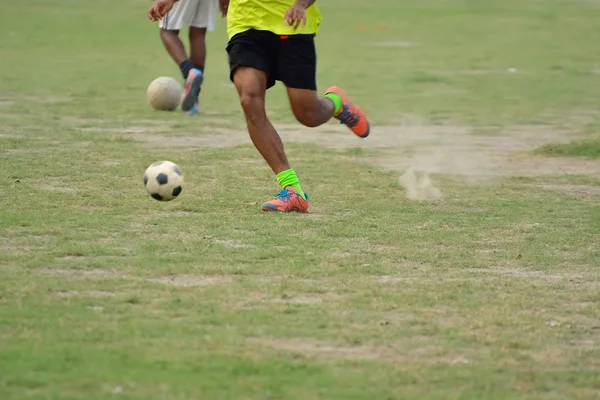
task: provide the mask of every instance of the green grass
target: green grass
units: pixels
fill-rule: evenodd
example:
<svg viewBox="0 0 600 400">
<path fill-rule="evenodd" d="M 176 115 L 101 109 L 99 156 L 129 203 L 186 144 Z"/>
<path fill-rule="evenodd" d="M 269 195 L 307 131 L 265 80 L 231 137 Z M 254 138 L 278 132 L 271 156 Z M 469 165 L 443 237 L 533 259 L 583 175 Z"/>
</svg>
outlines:
<svg viewBox="0 0 600 400">
<path fill-rule="evenodd" d="M 320 88 L 335 83 L 346 88 L 373 117 L 372 142 L 338 134 L 334 123 L 310 137 L 307 129 L 283 134 L 289 156 L 313 202 L 309 215 L 263 214 L 258 205 L 278 189 L 274 178 L 248 139 L 235 90 L 228 81 L 223 20 L 210 36 L 207 75 L 202 94 L 202 113 L 198 118 L 152 111 L 144 101 L 146 87 L 154 77 L 179 73 L 160 45 L 155 26 L 145 20 L 146 0 L 120 1 L 19 0 L 0 4 L 0 151 L 4 173 L 0 189 L 0 399 L 281 399 L 595 399 L 600 391 L 600 279 L 599 165 L 591 159 L 575 174 L 556 173 L 576 161 L 532 156 L 526 144 L 554 142 L 557 136 L 590 140 L 597 115 L 600 4 L 592 2 L 500 0 L 475 1 L 323 0 L 324 25 L 318 39 Z M 407 150 L 445 141 L 444 154 L 451 155 L 467 144 L 496 156 L 509 152 L 503 165 L 522 162 L 507 175 L 468 179 L 452 170 L 440 170 L 431 177 L 445 197 L 434 202 L 408 200 L 397 180 L 404 168 L 387 169 L 384 160 L 401 160 L 411 155 Z M 143 172 L 152 162 L 165 159 L 178 163 L 185 175 L 184 193 L 174 202 L 162 203 L 149 199 L 142 185 Z M 279 128 L 294 121 L 280 84 L 268 96 L 269 113 Z M 385 134 L 391 148 L 369 147 Z M 481 161 L 476 152 L 453 161 Z M 321 147 L 322 141 L 340 138 L 334 147 Z"/>
<path fill-rule="evenodd" d="M 591 140 L 586 140 L 574 141 L 564 144 L 551 144 L 545 145 L 538 149 L 538 153 L 553 156 L 566 156 L 592 158 L 600 158 L 600 139 L 593 139 Z"/>
</svg>

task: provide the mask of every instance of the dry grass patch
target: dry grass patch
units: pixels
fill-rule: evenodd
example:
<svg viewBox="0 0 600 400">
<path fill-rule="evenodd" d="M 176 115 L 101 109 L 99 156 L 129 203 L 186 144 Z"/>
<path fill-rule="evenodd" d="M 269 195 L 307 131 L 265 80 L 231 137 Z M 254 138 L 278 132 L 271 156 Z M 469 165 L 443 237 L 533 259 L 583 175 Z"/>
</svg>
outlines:
<svg viewBox="0 0 600 400">
<path fill-rule="evenodd" d="M 232 278 L 224 276 L 206 276 L 184 275 L 170 275 L 172 276 L 167 276 L 147 279 L 148 281 L 172 286 L 185 287 L 209 286 L 214 285 L 227 284 L 232 282 Z"/>
</svg>

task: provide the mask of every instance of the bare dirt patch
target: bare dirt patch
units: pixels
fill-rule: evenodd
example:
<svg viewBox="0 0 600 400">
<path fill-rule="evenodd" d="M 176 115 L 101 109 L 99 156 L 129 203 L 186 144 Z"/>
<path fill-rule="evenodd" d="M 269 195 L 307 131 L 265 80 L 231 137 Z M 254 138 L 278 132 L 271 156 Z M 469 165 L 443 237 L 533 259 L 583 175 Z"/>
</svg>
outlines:
<svg viewBox="0 0 600 400">
<path fill-rule="evenodd" d="M 3 251 L 7 253 L 26 253 L 34 251 L 39 251 L 52 246 L 55 242 L 56 238 L 50 235 L 22 235 L 21 231 L 13 229 L 8 229 L 5 233 L 9 236 L 5 237 L 0 237 L 0 251 Z"/>
<path fill-rule="evenodd" d="M 192 148 L 227 148 L 247 144 L 251 144 L 250 138 L 246 132 L 239 130 L 235 130 L 223 128 L 215 128 L 211 134 L 201 134 L 198 136 L 173 136 L 145 134 L 144 135 L 136 134 L 135 133 L 128 136 L 131 139 L 144 144 L 150 147 L 157 147 Z"/>
<path fill-rule="evenodd" d="M 140 281 L 157 283 L 174 286 L 183 287 L 205 286 L 229 283 L 232 281 L 232 277 L 220 276 L 216 276 L 178 275 L 172 275 L 159 277 L 147 278 L 132 276 L 108 270 L 96 269 L 74 269 L 52 268 L 36 269 L 34 273 L 58 276 L 66 276 L 73 279 L 94 279 L 98 280 L 109 279 L 125 279 L 133 281 Z"/>
<path fill-rule="evenodd" d="M 535 282 L 555 283 L 561 281 L 569 281 L 583 279 L 589 279 L 596 280 L 595 276 L 591 274 L 587 274 L 579 272 L 577 273 L 567 271 L 560 273 L 556 273 L 540 270 L 525 270 L 516 268 L 512 268 L 504 266 L 494 266 L 487 269 L 465 269 L 463 271 L 473 276 L 493 276 L 514 279 L 522 279 Z"/>
<path fill-rule="evenodd" d="M 63 178 L 59 177 L 48 176 L 38 179 L 32 180 L 32 186 L 40 190 L 57 192 L 64 193 L 74 193 L 78 191 L 78 189 L 71 187 L 70 184 L 72 183 L 67 177 Z"/>
<path fill-rule="evenodd" d="M 531 163 L 531 156 L 523 154 L 544 143 L 565 141 L 565 134 L 540 126 L 503 128 L 494 135 L 478 135 L 466 127 L 407 126 L 381 128 L 372 133 L 378 139 L 369 146 L 382 148 L 380 155 L 371 158 L 371 161 L 391 170 L 406 170 L 411 168 L 425 174 L 434 173 L 458 175 L 474 178 L 485 178 L 495 176 L 532 176 L 555 172 L 555 168 L 551 168 L 552 160 L 546 164 L 546 168 Z M 593 171 L 600 172 L 600 163 L 586 165 Z"/>
<path fill-rule="evenodd" d="M 278 298 L 269 300 L 274 303 L 290 304 L 305 305 L 311 305 L 334 301 L 341 299 L 341 296 L 328 292 L 329 293 L 311 294 L 285 294 Z"/>
<path fill-rule="evenodd" d="M 53 95 L 39 96 L 16 95 L 14 96 L 6 96 L 0 97 L 0 101 L 6 102 L 10 102 L 11 104 L 24 102 L 27 103 L 36 103 L 40 104 L 59 103 L 64 103 L 71 102 L 75 99 L 69 96 L 62 96 L 58 95 L 52 96 Z"/>
<path fill-rule="evenodd" d="M 323 302 L 322 298 L 316 297 L 301 296 L 297 297 L 292 297 L 275 299 L 272 301 L 276 303 L 293 304 L 308 305 L 315 304 L 319 304 Z"/>
<path fill-rule="evenodd" d="M 16 148 L 14 149 L 8 149 L 7 148 L 6 153 L 10 155 L 32 154 L 40 154 L 45 155 L 48 153 L 48 149 L 30 148 Z"/>
<path fill-rule="evenodd" d="M 528 271 L 520 269 L 512 268 L 506 268 L 504 267 L 500 268 L 492 267 L 488 269 L 466 269 L 462 271 L 474 274 L 485 274 L 507 276 L 517 278 L 527 279 L 538 278 L 542 278 L 545 280 L 558 280 L 565 279 L 565 276 L 561 275 L 553 274 L 549 274 L 543 271 Z"/>
<path fill-rule="evenodd" d="M 117 166 L 122 164 L 122 162 L 117 160 L 106 160 L 102 162 L 102 165 L 107 166 Z"/>
<path fill-rule="evenodd" d="M 239 310 L 256 309 L 267 307 L 272 307 L 273 304 L 296 306 L 316 306 L 341 299 L 341 296 L 331 293 L 309 293 L 285 294 L 279 297 L 274 297 L 267 291 L 252 291 L 244 293 L 243 297 L 237 298 L 231 303 L 231 308 Z M 275 284 L 280 283 L 283 280 L 274 280 L 267 283 Z"/>
<path fill-rule="evenodd" d="M 163 128 L 154 126 L 128 126 L 126 127 L 88 127 L 79 129 L 83 132 L 88 132 L 93 133 L 97 132 L 104 133 L 120 133 L 137 134 L 153 132 L 160 132 L 164 130 Z"/>
<path fill-rule="evenodd" d="M 228 239 L 222 239 L 214 238 L 211 236 L 203 236 L 202 239 L 228 248 L 255 248 L 256 246 L 250 244 L 246 244 L 236 240 Z"/>
<path fill-rule="evenodd" d="M 331 343 L 310 338 L 251 338 L 247 341 L 254 345 L 259 345 L 270 348 L 275 350 L 299 353 L 310 356 L 355 360 L 369 360 L 378 359 L 382 356 L 381 349 L 364 346 L 344 346 Z"/>
<path fill-rule="evenodd" d="M 158 283 L 174 286 L 184 287 L 188 287 L 207 286 L 213 285 L 230 283 L 232 281 L 231 277 L 219 276 L 206 276 L 184 275 L 171 275 L 173 276 L 168 276 L 156 278 L 151 278 L 147 281 Z"/>
<path fill-rule="evenodd" d="M 556 191 L 568 194 L 575 194 L 596 195 L 600 195 L 600 186 L 581 185 L 561 184 L 544 184 L 542 185 L 532 185 L 532 186 L 541 188 L 547 190 Z"/>
<path fill-rule="evenodd" d="M 37 185 L 37 188 L 42 190 L 59 192 L 62 193 L 73 193 L 77 191 L 74 188 L 56 186 L 48 184 L 39 184 L 41 185 Z"/>
<path fill-rule="evenodd" d="M 73 116 L 64 116 L 62 121 L 77 129 L 81 132 L 90 133 L 112 133 L 119 134 L 119 137 L 124 137 L 131 138 L 127 135 L 136 135 L 151 133 L 157 134 L 162 133 L 169 133 L 172 129 L 172 122 L 160 120 L 147 120 L 143 119 L 135 120 L 108 120 L 89 118 L 84 118 Z"/>
<path fill-rule="evenodd" d="M 169 213 L 170 216 L 179 217 L 193 217 L 201 215 L 202 214 L 196 211 L 192 211 L 186 210 L 187 211 L 181 210 L 176 210 L 178 211 L 173 211 Z"/>
<path fill-rule="evenodd" d="M 480 183 L 489 182 L 490 178 L 510 176 L 536 176 L 550 174 L 567 174 L 600 175 L 600 161 L 568 158 L 550 158 L 530 155 L 530 151 L 543 144 L 565 142 L 572 138 L 568 132 L 556 130 L 546 126 L 514 126 L 503 128 L 489 127 L 493 134 L 483 135 L 466 126 L 440 126 L 423 124 L 416 120 L 407 119 L 396 126 L 374 126 L 370 137 L 364 140 L 350 136 L 345 128 L 328 125 L 315 130 L 301 130 L 285 126 L 280 128 L 283 139 L 288 141 L 317 144 L 332 148 L 357 148 L 377 150 L 377 155 L 369 156 L 367 160 L 386 169 L 404 172 L 398 180 L 409 199 L 420 200 L 441 200 L 443 196 L 431 174 L 457 175 L 466 180 Z"/>
<path fill-rule="evenodd" d="M 0 133 L 0 139 L 21 139 L 23 138 L 19 135 L 12 134 L 6 133 Z M 0 126 L 0 132 L 2 132 L 2 128 Z"/>
<path fill-rule="evenodd" d="M 38 274 L 42 274 L 58 276 L 67 276 L 72 278 L 87 279 L 109 279 L 113 278 L 126 279 L 131 279 L 131 277 L 108 270 L 98 269 L 74 269 L 54 268 L 48 267 L 34 270 L 33 272 Z"/>
<path fill-rule="evenodd" d="M 374 150 L 376 155 L 370 155 L 363 159 L 390 170 L 405 173 L 398 178 L 409 199 L 420 200 L 441 200 L 443 196 L 432 176 L 434 174 L 455 175 L 474 182 L 489 182 L 492 177 L 519 176 L 536 176 L 548 174 L 567 174 L 600 175 L 600 160 L 531 156 L 530 151 L 544 144 L 566 142 L 574 137 L 570 132 L 542 125 L 479 128 L 475 129 L 459 125 L 432 125 L 418 118 L 406 117 L 398 121 L 398 126 L 373 126 L 371 135 L 363 140 L 349 133 L 345 127 L 333 122 L 315 129 L 303 128 L 295 124 L 275 124 L 284 142 L 309 143 L 335 149 L 357 149 Z M 202 133 L 197 136 L 170 136 L 133 132 L 129 132 L 128 137 L 151 147 L 212 148 L 223 148 L 252 144 L 244 129 L 212 128 L 210 133 Z M 482 71 L 468 71 L 468 73 L 481 73 Z M 575 125 L 583 121 L 576 120 Z M 488 73 L 500 71 L 483 71 Z"/>
<path fill-rule="evenodd" d="M 355 345 L 351 346 L 312 338 L 250 338 L 246 340 L 251 344 L 264 347 L 279 351 L 298 353 L 304 356 L 326 359 L 357 360 L 375 360 L 383 362 L 400 363 L 419 362 L 457 364 L 467 364 L 471 362 L 461 354 L 451 354 L 444 351 L 434 343 L 420 343 L 417 336 L 408 340 L 413 344 L 408 348 L 405 343 L 392 343 L 388 346 Z"/>
<path fill-rule="evenodd" d="M 509 176 L 535 176 L 545 174 L 561 173 L 600 174 L 600 161 L 538 157 L 533 157 L 527 153 L 542 144 L 566 142 L 570 139 L 568 132 L 560 131 L 547 126 L 513 126 L 504 128 L 490 127 L 494 134 L 481 135 L 468 126 L 430 125 L 417 118 L 405 118 L 394 126 L 373 126 L 371 135 L 363 140 L 349 133 L 345 127 L 332 123 L 313 129 L 299 127 L 295 124 L 276 124 L 284 142 L 309 143 L 335 149 L 357 148 L 378 150 L 378 156 L 370 156 L 367 160 L 391 170 L 404 171 L 411 168 L 416 172 L 450 174 L 474 177 Z M 240 145 L 252 145 L 246 131 L 223 128 L 215 128 L 212 133 L 193 136 L 166 137 L 161 135 L 131 133 L 128 137 L 151 146 L 190 147 L 232 147 Z"/>
<path fill-rule="evenodd" d="M 58 291 L 54 294 L 60 297 L 109 297 L 116 296 L 114 292 L 103 291 L 99 290 L 80 291 L 74 290 L 68 290 L 64 291 Z"/>
<path fill-rule="evenodd" d="M 249 244 L 245 244 L 238 241 L 232 240 L 213 240 L 212 242 L 223 246 L 229 248 L 255 248 L 256 246 Z"/>
</svg>

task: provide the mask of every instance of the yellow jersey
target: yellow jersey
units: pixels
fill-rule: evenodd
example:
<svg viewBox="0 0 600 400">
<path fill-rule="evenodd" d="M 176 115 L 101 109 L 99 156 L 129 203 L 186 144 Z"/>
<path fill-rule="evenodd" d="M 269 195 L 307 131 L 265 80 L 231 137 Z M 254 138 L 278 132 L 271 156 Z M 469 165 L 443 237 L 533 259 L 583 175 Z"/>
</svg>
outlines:
<svg viewBox="0 0 600 400">
<path fill-rule="evenodd" d="M 284 16 L 286 11 L 295 4 L 295 0 L 230 0 L 227 12 L 227 33 L 230 40 L 236 34 L 252 29 L 269 31 L 278 35 L 309 34 L 315 34 L 318 32 L 322 17 L 316 3 L 309 7 L 306 11 L 306 27 L 300 26 L 294 31 L 292 26 L 285 25 Z"/>
</svg>

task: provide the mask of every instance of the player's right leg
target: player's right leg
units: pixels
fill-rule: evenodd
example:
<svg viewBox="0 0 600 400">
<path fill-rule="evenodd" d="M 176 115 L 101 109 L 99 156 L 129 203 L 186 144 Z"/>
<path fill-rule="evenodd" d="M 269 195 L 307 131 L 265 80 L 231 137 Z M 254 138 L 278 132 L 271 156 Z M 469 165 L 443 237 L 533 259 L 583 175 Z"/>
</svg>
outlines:
<svg viewBox="0 0 600 400">
<path fill-rule="evenodd" d="M 265 107 L 265 97 L 267 85 L 267 74 L 263 71 L 248 66 L 238 66 L 233 74 L 233 79 L 240 98 L 240 102 L 246 118 L 247 126 L 252 142 L 276 175 L 282 189 L 275 199 L 263 204 L 263 211 L 281 211 L 286 212 L 291 211 L 306 212 L 308 208 L 308 198 L 300 189 L 298 179 L 295 173 L 291 168 L 286 156 L 283 144 L 280 137 L 267 117 Z"/>
<path fill-rule="evenodd" d="M 282 189 L 275 199 L 263 204 L 263 211 L 278 211 L 287 212 L 291 211 L 304 212 L 308 211 L 308 196 L 301 190 L 297 175 L 291 168 L 286 156 L 283 144 L 280 137 L 267 117 L 265 107 L 265 97 L 267 88 L 271 87 L 274 83 L 269 74 L 272 69 L 272 53 L 269 49 L 270 38 L 269 34 L 251 31 L 240 34 L 231 40 L 227 47 L 231 71 L 231 79 L 234 83 L 239 95 L 240 101 L 246 120 L 248 131 L 252 142 L 275 174 Z"/>
<path fill-rule="evenodd" d="M 199 0 L 185 0 L 187 1 L 177 2 L 173 7 L 163 18 L 160 23 L 161 38 L 167 50 L 175 62 L 179 65 L 182 75 L 185 80 L 184 88 L 181 100 L 181 107 L 183 111 L 188 112 L 193 109 L 197 101 L 197 96 L 190 96 L 190 93 L 199 92 L 199 88 L 203 80 L 203 76 L 201 72 L 194 67 L 193 63 L 187 56 L 183 42 L 180 39 L 178 34 L 180 30 L 189 25 L 190 17 L 190 7 L 195 7 L 195 3 Z"/>
<path fill-rule="evenodd" d="M 184 16 L 182 7 L 180 3 L 176 3 L 173 8 L 169 11 L 159 23 L 160 33 L 161 39 L 166 50 L 173 60 L 180 68 L 183 78 L 187 79 L 190 70 L 194 68 L 193 64 L 189 59 L 183 43 L 179 37 L 179 32 L 184 26 Z"/>
<path fill-rule="evenodd" d="M 197 111 L 198 107 L 200 92 L 204 77 L 204 71 L 206 59 L 206 37 L 207 31 L 213 31 L 218 10 L 218 0 L 185 0 L 186 14 L 186 23 L 189 27 L 190 59 L 194 67 L 192 71 L 193 76 L 188 80 L 184 97 L 182 101 L 182 109 L 192 108 L 190 112 Z"/>
</svg>

